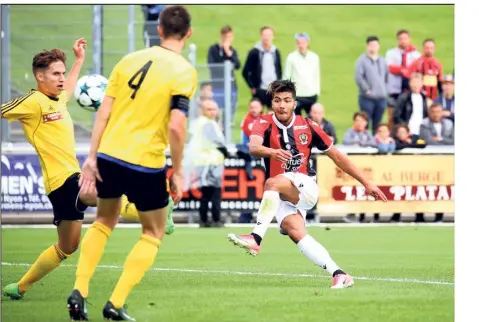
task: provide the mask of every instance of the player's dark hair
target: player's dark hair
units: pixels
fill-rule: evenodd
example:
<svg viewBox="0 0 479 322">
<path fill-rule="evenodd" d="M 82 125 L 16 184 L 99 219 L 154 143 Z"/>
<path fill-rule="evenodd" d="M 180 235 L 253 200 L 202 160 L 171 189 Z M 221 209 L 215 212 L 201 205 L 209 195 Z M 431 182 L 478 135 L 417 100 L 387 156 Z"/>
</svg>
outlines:
<svg viewBox="0 0 479 322">
<path fill-rule="evenodd" d="M 398 30 L 396 34 L 396 38 L 397 38 L 403 34 L 405 34 L 409 35 L 409 31 L 405 29 L 402 29 Z"/>
<path fill-rule="evenodd" d="M 361 117 L 362 118 L 367 122 L 369 121 L 369 117 L 368 117 L 367 113 L 363 112 L 355 112 L 353 116 L 353 121 L 356 120 L 357 117 Z"/>
<path fill-rule="evenodd" d="M 286 79 L 284 80 L 276 80 L 272 82 L 269 86 L 267 93 L 271 98 L 274 98 L 275 94 L 278 93 L 282 93 L 286 92 L 291 93 L 293 98 L 295 99 L 296 97 L 296 88 L 295 83 L 290 80 Z"/>
<path fill-rule="evenodd" d="M 366 40 L 366 44 L 370 44 L 368 43 L 375 41 L 379 42 L 379 38 L 376 36 L 368 36 Z"/>
<path fill-rule="evenodd" d="M 191 26 L 191 17 L 189 13 L 185 7 L 178 5 L 171 5 L 173 6 L 168 6 L 160 13 L 159 20 L 159 24 L 163 31 L 163 36 L 166 38 L 175 38 L 179 40 L 184 38 L 187 34 Z"/>
<path fill-rule="evenodd" d="M 434 39 L 430 38 L 428 38 L 423 41 L 423 45 L 424 45 L 428 42 L 430 42 L 435 43 Z"/>
<path fill-rule="evenodd" d="M 56 49 L 47 50 L 45 49 L 41 52 L 36 54 L 33 59 L 32 64 L 32 70 L 34 74 L 39 70 L 46 69 L 51 65 L 49 64 L 59 61 L 63 62 L 65 65 L 66 61 L 66 55 L 62 50 L 55 48 Z"/>
<path fill-rule="evenodd" d="M 225 25 L 227 26 L 222 27 L 220 31 L 220 34 L 223 35 L 228 33 L 233 32 L 233 30 L 231 26 L 229 25 Z"/>
</svg>

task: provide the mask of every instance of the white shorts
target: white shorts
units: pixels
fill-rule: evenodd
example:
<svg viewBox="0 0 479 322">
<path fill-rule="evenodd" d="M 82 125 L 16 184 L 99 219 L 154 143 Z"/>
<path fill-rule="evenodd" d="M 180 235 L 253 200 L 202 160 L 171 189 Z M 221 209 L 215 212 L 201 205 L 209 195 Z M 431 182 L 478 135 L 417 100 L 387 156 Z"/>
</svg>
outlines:
<svg viewBox="0 0 479 322">
<path fill-rule="evenodd" d="M 276 218 L 280 232 L 283 233 L 281 230 L 281 223 L 287 216 L 296 214 L 298 210 L 306 221 L 307 210 L 313 209 L 317 202 L 319 197 L 319 188 L 314 176 L 313 177 L 300 173 L 287 172 L 289 173 L 280 174 L 290 180 L 298 189 L 300 193 L 298 203 L 295 205 L 288 201 L 280 201 L 280 205 L 277 213 Z"/>
</svg>

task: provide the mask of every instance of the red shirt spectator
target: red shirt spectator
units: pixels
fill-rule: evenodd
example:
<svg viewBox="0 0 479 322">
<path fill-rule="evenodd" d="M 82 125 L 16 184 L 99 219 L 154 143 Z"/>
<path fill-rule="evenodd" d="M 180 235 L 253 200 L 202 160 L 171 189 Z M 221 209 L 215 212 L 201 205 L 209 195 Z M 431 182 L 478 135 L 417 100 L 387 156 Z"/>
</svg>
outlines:
<svg viewBox="0 0 479 322">
<path fill-rule="evenodd" d="M 245 144 L 249 143 L 249 137 L 251 134 L 253 128 L 253 124 L 256 120 L 260 118 L 262 114 L 262 109 L 263 107 L 261 103 L 258 99 L 252 99 L 249 105 L 249 109 L 248 113 L 243 120 L 241 124 L 241 128 L 243 133 L 243 143 Z"/>
<path fill-rule="evenodd" d="M 443 79 L 443 69 L 442 65 L 434 56 L 435 49 L 435 45 L 434 40 L 430 39 L 426 39 L 423 44 L 423 52 L 422 56 L 413 62 L 409 68 L 408 73 L 409 76 L 415 72 L 421 73 L 424 76 L 423 81 L 424 85 L 423 89 L 425 92 L 426 96 L 432 100 L 436 99 L 442 91 L 441 83 Z"/>
</svg>

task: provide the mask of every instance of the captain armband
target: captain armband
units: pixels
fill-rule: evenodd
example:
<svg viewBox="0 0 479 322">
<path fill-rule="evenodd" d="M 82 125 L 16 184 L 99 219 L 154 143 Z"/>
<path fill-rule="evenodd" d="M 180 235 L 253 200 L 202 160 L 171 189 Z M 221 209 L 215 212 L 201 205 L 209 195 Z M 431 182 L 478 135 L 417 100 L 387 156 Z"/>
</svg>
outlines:
<svg viewBox="0 0 479 322">
<path fill-rule="evenodd" d="M 190 101 L 188 97 L 180 95 L 176 95 L 172 97 L 171 105 L 170 109 L 172 110 L 177 109 L 184 113 L 186 117 L 188 117 L 189 107 L 189 103 Z"/>
</svg>

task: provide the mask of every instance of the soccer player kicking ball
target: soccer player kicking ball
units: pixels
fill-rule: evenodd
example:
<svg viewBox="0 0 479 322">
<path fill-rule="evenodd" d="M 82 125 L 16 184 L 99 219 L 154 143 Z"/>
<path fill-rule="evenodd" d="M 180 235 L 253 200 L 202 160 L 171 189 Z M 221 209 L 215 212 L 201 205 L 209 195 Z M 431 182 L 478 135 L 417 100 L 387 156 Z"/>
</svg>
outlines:
<svg viewBox="0 0 479 322">
<path fill-rule="evenodd" d="M 67 108 L 67 104 L 72 96 L 84 61 L 87 44 L 86 40 L 82 38 L 76 41 L 73 47 L 73 51 L 76 59 L 67 77 L 65 79 L 66 63 L 66 54 L 59 49 L 45 50 L 35 55 L 32 64 L 33 73 L 37 82 L 37 89 L 30 92 L 1 106 L 1 116 L 9 121 L 19 120 L 22 124 L 26 138 L 36 150 L 40 160 L 46 193 L 52 205 L 54 214 L 53 223 L 57 228 L 58 242 L 46 249 L 18 282 L 9 284 L 3 289 L 3 294 L 15 300 L 22 299 L 26 292 L 36 283 L 57 267 L 66 259 L 77 250 L 80 241 L 84 212 L 88 206 L 96 206 L 97 198 L 97 192 L 94 184 L 79 186 L 80 168 L 75 151 L 75 143 L 73 122 Z M 126 200 L 122 206 L 122 213 L 131 220 L 140 221 L 134 206 Z M 171 233 L 175 230 L 171 214 L 173 208 L 170 202 L 167 232 Z"/>
<path fill-rule="evenodd" d="M 105 95 L 94 124 L 89 155 L 82 168 L 81 185 L 97 184 L 98 204 L 96 220 L 83 237 L 74 288 L 67 300 L 70 318 L 74 320 L 87 320 L 86 298 L 89 294 L 89 284 L 95 270 L 100 261 L 109 237 L 118 221 L 123 194 L 137 207 L 142 227 L 142 234 L 126 259 L 121 276 L 111 296 L 103 308 L 103 318 L 111 320 L 122 321 L 136 321 L 126 312 L 125 303 L 128 296 L 154 262 L 164 236 L 169 196 L 166 184 L 166 163 L 165 150 L 169 143 L 173 170 L 171 191 L 177 193 L 173 198 L 176 205 L 182 199 L 182 162 L 184 145 L 187 133 L 186 125 L 189 102 L 194 95 L 197 84 L 197 74 L 195 69 L 181 54 L 187 40 L 192 34 L 190 14 L 183 6 L 169 6 L 160 13 L 158 31 L 163 44 L 128 54 L 117 63 L 110 76 Z"/>
<path fill-rule="evenodd" d="M 257 217 L 257 224 L 250 235 L 241 235 L 229 234 L 228 238 L 235 244 L 247 250 L 249 254 L 255 256 L 259 253 L 261 242 L 271 221 L 275 215 L 282 234 L 287 235 L 297 244 L 300 251 L 316 264 L 329 272 L 333 277 L 331 288 L 340 288 L 349 287 L 354 284 L 352 277 L 343 271 L 333 260 L 326 249 L 311 236 L 307 232 L 305 226 L 306 212 L 317 204 L 319 195 L 314 170 L 310 166 L 309 160 L 313 146 L 329 156 L 338 167 L 364 185 L 368 194 L 386 203 L 387 199 L 377 186 L 367 180 L 361 172 L 349 159 L 333 146 L 333 142 L 317 123 L 294 114 L 296 95 L 295 84 L 288 80 L 278 80 L 271 83 L 269 89 L 272 99 L 273 114 L 262 117 L 255 122 L 250 139 L 250 148 L 251 154 L 264 159 L 267 179 L 265 183 L 264 193 Z"/>
</svg>

